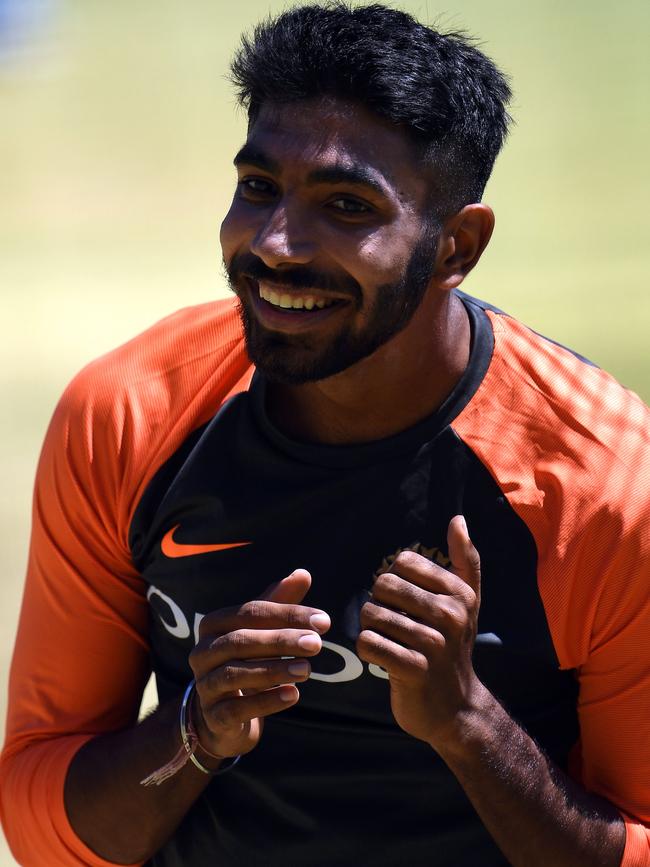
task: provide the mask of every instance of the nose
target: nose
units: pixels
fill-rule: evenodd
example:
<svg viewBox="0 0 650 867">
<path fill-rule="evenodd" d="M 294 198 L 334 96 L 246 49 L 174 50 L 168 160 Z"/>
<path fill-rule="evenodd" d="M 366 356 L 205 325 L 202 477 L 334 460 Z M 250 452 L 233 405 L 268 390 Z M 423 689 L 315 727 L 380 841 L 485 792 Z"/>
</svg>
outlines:
<svg viewBox="0 0 650 867">
<path fill-rule="evenodd" d="M 260 258 L 268 267 L 277 268 L 283 265 L 306 265 L 314 259 L 317 247 L 313 234 L 313 225 L 307 217 L 296 208 L 290 208 L 287 202 L 283 200 L 276 205 L 256 232 L 250 245 L 251 252 Z"/>
</svg>

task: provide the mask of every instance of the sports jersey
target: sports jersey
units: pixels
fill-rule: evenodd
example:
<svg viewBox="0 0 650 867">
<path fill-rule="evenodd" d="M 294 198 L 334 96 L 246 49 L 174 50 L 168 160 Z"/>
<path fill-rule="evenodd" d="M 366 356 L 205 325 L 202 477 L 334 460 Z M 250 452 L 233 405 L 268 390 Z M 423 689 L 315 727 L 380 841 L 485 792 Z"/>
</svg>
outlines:
<svg viewBox="0 0 650 867">
<path fill-rule="evenodd" d="M 473 658 L 478 677 L 553 760 L 588 789 L 612 801 L 627 822 L 623 867 L 650 866 L 650 592 L 650 453 L 648 409 L 607 374 L 482 302 L 459 293 L 469 315 L 472 337 L 468 368 L 438 412 L 394 437 L 352 446 L 317 445 L 288 439 L 266 416 L 264 378 L 250 366 L 233 300 L 183 310 L 87 368 L 70 385 L 51 422 L 38 471 L 28 577 L 10 684 L 9 726 L 2 762 L 2 817 L 15 855 L 34 865 L 106 865 L 73 834 L 63 807 L 63 784 L 70 760 L 86 739 L 134 724 L 145 679 L 153 668 L 161 701 L 178 695 L 192 676 L 187 660 L 205 613 L 256 598 L 267 585 L 301 566 L 313 574 L 306 603 L 329 612 L 332 622 L 297 705 L 267 719 L 262 740 L 234 769 L 213 779 L 170 840 L 148 863 L 155 867 L 261 865 L 357 865 L 360 854 L 373 865 L 506 865 L 455 778 L 431 748 L 404 733 L 391 716 L 387 673 L 355 655 L 360 612 L 376 574 L 388 569 L 399 550 L 412 549 L 445 566 L 449 518 L 462 512 L 482 561 L 482 599 Z"/>
</svg>

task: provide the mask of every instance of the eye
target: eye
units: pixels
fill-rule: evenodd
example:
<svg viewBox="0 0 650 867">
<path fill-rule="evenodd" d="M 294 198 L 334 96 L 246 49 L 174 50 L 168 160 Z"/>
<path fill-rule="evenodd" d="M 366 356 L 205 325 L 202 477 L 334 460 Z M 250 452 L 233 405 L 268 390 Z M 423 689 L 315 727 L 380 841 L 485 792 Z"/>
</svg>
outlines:
<svg viewBox="0 0 650 867">
<path fill-rule="evenodd" d="M 238 181 L 238 186 L 241 194 L 248 198 L 254 198 L 267 197 L 275 193 L 275 186 L 271 181 L 258 177 L 244 177 Z"/>
<path fill-rule="evenodd" d="M 372 209 L 371 207 L 358 199 L 349 197 L 339 197 L 329 202 L 332 208 L 345 214 L 353 215 L 360 214 L 370 213 Z"/>
</svg>

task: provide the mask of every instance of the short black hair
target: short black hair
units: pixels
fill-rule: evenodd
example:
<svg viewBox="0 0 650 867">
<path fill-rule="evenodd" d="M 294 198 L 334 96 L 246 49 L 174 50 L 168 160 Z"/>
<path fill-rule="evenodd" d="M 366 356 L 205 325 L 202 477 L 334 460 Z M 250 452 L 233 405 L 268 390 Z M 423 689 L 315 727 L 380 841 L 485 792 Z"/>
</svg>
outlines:
<svg viewBox="0 0 650 867">
<path fill-rule="evenodd" d="M 488 57 L 476 48 L 470 38 L 459 32 L 443 33 L 419 23 L 409 14 L 377 4 L 353 7 L 337 0 L 322 4 L 298 6 L 257 25 L 251 38 L 244 36 L 230 68 L 240 104 L 247 110 L 250 125 L 264 103 L 283 104 L 311 99 L 330 98 L 360 103 L 375 114 L 403 128 L 416 145 L 424 163 L 436 169 L 442 185 L 436 191 L 436 208 L 447 213 L 480 199 L 506 135 L 510 117 L 505 107 L 512 95 L 505 76 Z"/>
</svg>

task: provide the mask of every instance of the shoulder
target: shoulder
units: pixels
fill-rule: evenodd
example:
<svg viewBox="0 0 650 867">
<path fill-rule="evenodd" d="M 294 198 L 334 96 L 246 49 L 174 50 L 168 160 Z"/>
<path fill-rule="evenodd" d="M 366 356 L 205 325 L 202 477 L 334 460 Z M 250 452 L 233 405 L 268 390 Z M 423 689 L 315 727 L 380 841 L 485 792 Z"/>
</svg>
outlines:
<svg viewBox="0 0 650 867">
<path fill-rule="evenodd" d="M 235 302 L 228 299 L 183 309 L 165 318 L 124 344 L 90 363 L 74 378 L 65 391 L 57 410 L 58 416 L 73 417 L 87 429 L 91 421 L 107 423 L 112 430 L 105 431 L 121 438 L 127 434 L 145 433 L 150 437 L 158 426 L 166 427 L 183 418 L 189 424 L 202 424 L 230 393 L 244 386 L 252 368 L 245 351 L 242 332 Z"/>
<path fill-rule="evenodd" d="M 171 384 L 196 386 L 201 379 L 219 375 L 227 376 L 233 364 L 249 365 L 246 358 L 239 318 L 234 301 L 229 299 L 182 309 L 163 319 L 129 341 L 90 363 L 75 377 L 66 391 L 66 399 L 83 401 L 93 397 L 97 402 L 110 401 L 125 395 L 133 398 L 155 390 L 159 400 L 163 390 Z"/>
<path fill-rule="evenodd" d="M 584 488 L 592 497 L 622 495 L 621 482 L 633 475 L 640 462 L 650 458 L 650 412 L 638 396 L 621 385 L 610 375 L 570 350 L 538 334 L 520 322 L 489 307 L 485 312 L 492 325 L 494 337 L 494 352 L 486 374 L 474 397 L 457 420 L 457 427 L 488 456 L 495 468 L 516 462 L 523 477 L 535 473 L 538 482 L 544 483 L 543 468 L 573 485 L 576 493 Z"/>
<path fill-rule="evenodd" d="M 252 366 L 246 353 L 236 303 L 228 299 L 181 310 L 157 323 L 128 342 L 87 365 L 70 383 L 56 408 L 43 448 L 39 477 L 60 472 L 55 467 L 65 467 L 66 475 L 91 498 L 99 496 L 129 514 L 143 486 L 155 471 L 191 432 L 209 420 L 229 396 L 247 388 L 252 374 Z"/>
<path fill-rule="evenodd" d="M 490 415 L 504 436 L 509 437 L 515 453 L 526 457 L 534 469 L 547 509 L 552 513 L 565 505 L 558 498 L 561 490 L 568 504 L 573 500 L 585 519 L 601 510 L 611 518 L 616 511 L 622 520 L 646 518 L 641 503 L 648 503 L 650 474 L 642 472 L 650 466 L 650 411 L 639 397 L 616 381 L 612 376 L 571 351 L 539 335 L 510 317 L 488 312 L 494 324 L 495 352 L 481 398 L 494 406 Z"/>
</svg>

